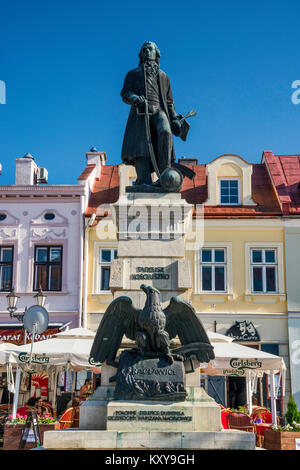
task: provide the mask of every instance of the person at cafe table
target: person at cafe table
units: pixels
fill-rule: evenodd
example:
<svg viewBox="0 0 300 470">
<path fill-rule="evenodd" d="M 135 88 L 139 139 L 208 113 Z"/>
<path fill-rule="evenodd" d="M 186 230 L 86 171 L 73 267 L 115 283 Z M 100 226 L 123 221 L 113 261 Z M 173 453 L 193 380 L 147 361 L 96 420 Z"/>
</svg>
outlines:
<svg viewBox="0 0 300 470">
<path fill-rule="evenodd" d="M 92 380 L 89 378 L 88 377 L 85 381 L 84 385 L 81 386 L 80 391 L 80 398 L 81 400 L 85 400 L 90 395 L 93 393 L 92 384 Z"/>
</svg>

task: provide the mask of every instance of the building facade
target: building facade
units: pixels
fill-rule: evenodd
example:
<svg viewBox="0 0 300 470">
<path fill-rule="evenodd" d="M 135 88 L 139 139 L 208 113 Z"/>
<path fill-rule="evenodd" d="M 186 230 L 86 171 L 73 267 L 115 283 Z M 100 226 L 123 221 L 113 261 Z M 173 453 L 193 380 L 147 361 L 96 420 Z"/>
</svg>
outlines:
<svg viewBox="0 0 300 470">
<path fill-rule="evenodd" d="M 296 401 L 299 410 L 300 407 L 300 299 L 300 280 L 299 276 L 300 252 L 300 155 L 275 155 L 270 151 L 263 153 L 263 161 L 267 167 L 279 200 L 283 214 L 284 240 L 285 258 L 288 329 L 289 353 L 289 359 L 291 374 L 291 391 Z"/>
<path fill-rule="evenodd" d="M 23 313 L 26 308 L 36 303 L 34 297 L 40 287 L 46 296 L 45 306 L 49 315 L 49 326 L 39 339 L 45 338 L 67 324 L 72 328 L 80 326 L 82 321 L 82 294 L 83 220 L 85 187 L 81 185 L 47 185 L 47 170 L 38 166 L 31 155 L 27 153 L 25 157 L 16 159 L 15 184 L 0 186 L 0 339 L 20 345 L 31 338 L 22 327 L 22 323 L 15 318 L 11 318 L 7 309 L 7 296 L 13 288 L 18 296 L 17 313 Z"/>
</svg>

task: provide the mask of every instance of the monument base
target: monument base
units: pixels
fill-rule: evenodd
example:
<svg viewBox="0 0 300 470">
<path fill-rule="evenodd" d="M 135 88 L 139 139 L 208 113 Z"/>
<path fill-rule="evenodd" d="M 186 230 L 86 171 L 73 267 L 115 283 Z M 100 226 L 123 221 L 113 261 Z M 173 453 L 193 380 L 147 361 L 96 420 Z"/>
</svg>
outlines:
<svg viewBox="0 0 300 470">
<path fill-rule="evenodd" d="M 108 403 L 107 408 L 107 420 L 106 429 L 109 431 L 130 431 L 134 430 L 143 432 L 150 431 L 221 431 L 220 407 L 215 402 L 196 402 L 188 401 L 172 403 L 168 402 L 152 402 L 151 404 L 139 401 L 127 402 L 113 400 Z"/>
<path fill-rule="evenodd" d="M 136 430 L 161 430 L 208 431 L 218 431 L 222 429 L 221 422 L 221 413 L 219 405 L 207 394 L 203 388 L 194 386 L 186 386 L 187 396 L 185 402 L 171 402 L 121 401 L 114 399 L 115 386 L 99 386 L 95 393 L 80 405 L 80 430 L 129 430 L 134 428 Z M 138 410 L 138 413 L 131 413 Z"/>
<path fill-rule="evenodd" d="M 52 431 L 45 432 L 43 445 L 46 450 L 147 450 L 151 449 L 160 450 L 180 449 L 189 450 L 255 450 L 255 434 L 247 432 L 235 430 L 209 431 L 146 431 L 142 432 L 124 431 L 120 432 L 116 431 L 103 431 L 72 429 Z"/>
</svg>

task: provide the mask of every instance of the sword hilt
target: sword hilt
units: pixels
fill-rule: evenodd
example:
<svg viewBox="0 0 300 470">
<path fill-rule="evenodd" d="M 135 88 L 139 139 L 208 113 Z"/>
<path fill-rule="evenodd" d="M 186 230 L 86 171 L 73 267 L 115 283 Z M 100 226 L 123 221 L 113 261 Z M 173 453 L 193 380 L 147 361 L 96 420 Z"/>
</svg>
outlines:
<svg viewBox="0 0 300 470">
<path fill-rule="evenodd" d="M 152 116 L 153 114 L 154 113 L 149 113 L 148 110 L 148 102 L 146 98 L 144 102 L 145 103 L 141 103 L 145 105 L 145 113 L 139 112 L 139 107 L 137 107 L 137 115 L 144 116 Z"/>
</svg>

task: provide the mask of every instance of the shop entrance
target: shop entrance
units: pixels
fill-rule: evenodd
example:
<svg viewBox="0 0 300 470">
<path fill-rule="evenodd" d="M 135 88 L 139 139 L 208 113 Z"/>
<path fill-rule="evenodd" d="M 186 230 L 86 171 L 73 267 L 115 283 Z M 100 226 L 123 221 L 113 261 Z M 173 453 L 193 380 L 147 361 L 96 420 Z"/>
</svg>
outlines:
<svg viewBox="0 0 300 470">
<path fill-rule="evenodd" d="M 246 390 L 246 379 L 243 377 L 228 377 L 228 394 L 227 401 L 228 407 L 233 409 L 237 409 L 246 405 L 247 401 Z"/>
</svg>

